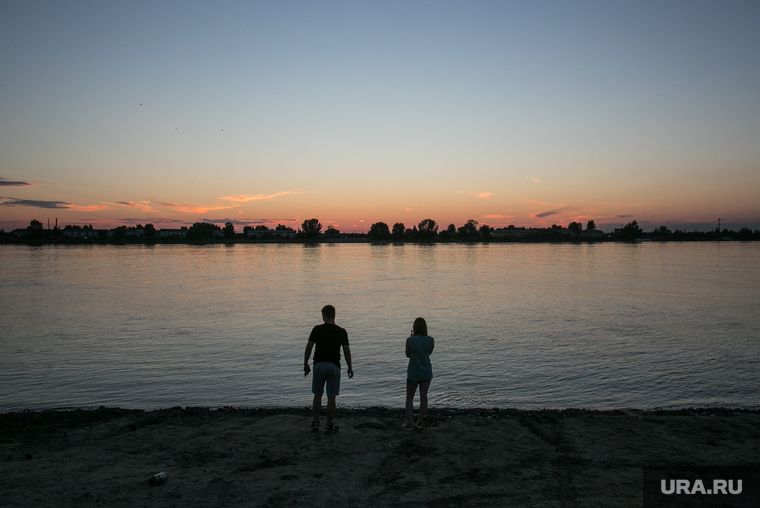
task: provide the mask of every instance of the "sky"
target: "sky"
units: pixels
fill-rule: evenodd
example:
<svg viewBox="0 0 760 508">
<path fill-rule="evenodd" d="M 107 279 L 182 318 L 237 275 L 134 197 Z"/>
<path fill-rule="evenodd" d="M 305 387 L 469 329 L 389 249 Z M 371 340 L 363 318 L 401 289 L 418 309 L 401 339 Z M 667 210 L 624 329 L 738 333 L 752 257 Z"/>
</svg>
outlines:
<svg viewBox="0 0 760 508">
<path fill-rule="evenodd" d="M 32 219 L 100 228 L 151 223 L 159 230 L 202 221 L 237 225 L 284 224 L 296 227 L 311 217 L 344 231 L 366 231 L 373 222 L 416 224 L 431 217 L 441 228 L 473 219 L 484 225 L 541 227 L 593 220 L 604 231 L 635 220 L 647 230 L 661 226 L 702 231 L 717 227 L 760 227 L 760 1 L 524 2 L 437 2 L 70 1 L 4 0 L 0 8 L 0 227 L 7 231 L 28 225 Z"/>
</svg>

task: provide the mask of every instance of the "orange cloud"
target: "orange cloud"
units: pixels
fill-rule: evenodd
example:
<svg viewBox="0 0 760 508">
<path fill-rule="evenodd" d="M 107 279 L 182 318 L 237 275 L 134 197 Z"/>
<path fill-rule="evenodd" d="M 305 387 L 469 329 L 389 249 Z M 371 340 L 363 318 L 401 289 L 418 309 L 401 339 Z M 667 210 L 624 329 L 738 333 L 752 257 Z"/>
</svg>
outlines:
<svg viewBox="0 0 760 508">
<path fill-rule="evenodd" d="M 138 209 L 149 212 L 159 212 L 145 203 L 150 203 L 150 201 L 141 201 L 140 203 L 130 202 L 105 202 L 103 203 L 114 205 L 130 207 L 138 208 Z"/>
<path fill-rule="evenodd" d="M 499 219 L 512 218 L 517 217 L 513 215 L 511 216 L 495 214 L 491 214 L 493 215 L 485 215 L 480 218 L 493 219 Z"/>
<path fill-rule="evenodd" d="M 240 205 L 222 206 L 210 206 L 191 204 L 187 205 L 167 204 L 163 204 L 166 206 L 174 210 L 182 213 L 201 214 L 211 211 L 228 209 L 236 207 Z"/>
<path fill-rule="evenodd" d="M 531 178 L 529 180 L 536 183 L 540 183 L 540 180 Z"/>
<path fill-rule="evenodd" d="M 76 211 L 89 212 L 102 210 L 110 208 L 104 205 L 91 205 L 85 206 L 69 205 L 68 209 Z"/>
<path fill-rule="evenodd" d="M 243 195 L 220 197 L 219 199 L 236 202 L 240 202 L 245 203 L 250 201 L 261 200 L 266 200 L 273 199 L 280 196 L 287 195 L 293 193 L 290 191 L 283 192 L 267 195 L 260 194 L 253 196 L 247 195 Z"/>
<path fill-rule="evenodd" d="M 489 192 L 484 192 L 486 193 L 481 193 L 476 196 L 477 197 L 481 199 L 484 199 L 489 197 L 493 194 Z"/>
</svg>

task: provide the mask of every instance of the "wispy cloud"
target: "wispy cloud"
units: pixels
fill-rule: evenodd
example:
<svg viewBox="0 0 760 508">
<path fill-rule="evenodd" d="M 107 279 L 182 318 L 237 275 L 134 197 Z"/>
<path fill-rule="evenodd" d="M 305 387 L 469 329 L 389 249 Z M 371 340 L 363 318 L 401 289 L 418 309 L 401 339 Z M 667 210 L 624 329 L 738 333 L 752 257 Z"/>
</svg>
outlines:
<svg viewBox="0 0 760 508">
<path fill-rule="evenodd" d="M 186 204 L 182 205 L 176 204 L 171 205 L 167 204 L 162 205 L 174 210 L 183 213 L 198 214 L 202 214 L 211 211 L 228 209 L 236 207 L 240 205 L 220 206 L 208 205 L 190 204 Z"/>
<path fill-rule="evenodd" d="M 489 192 L 485 192 L 476 195 L 477 198 L 484 199 L 488 198 L 493 194 Z"/>
<path fill-rule="evenodd" d="M 0 186 L 36 186 L 36 184 L 31 182 L 21 181 L 13 181 L 0 177 Z"/>
<path fill-rule="evenodd" d="M 108 206 L 102 205 L 91 205 L 85 206 L 75 205 L 67 202 L 59 201 L 37 200 L 20 199 L 9 197 L 0 197 L 0 199 L 7 200 L 0 202 L 0 206 L 23 206 L 47 209 L 67 209 L 77 211 L 83 211 L 87 212 L 108 209 Z"/>
<path fill-rule="evenodd" d="M 244 226 L 248 225 L 271 224 L 281 224 L 293 226 L 298 226 L 299 217 L 294 218 L 259 218 L 255 219 L 237 218 L 225 218 L 221 219 L 217 218 L 201 218 L 200 221 L 215 224 L 223 224 L 227 222 L 231 222 L 235 225 L 240 225 Z"/>
<path fill-rule="evenodd" d="M 51 209 L 65 209 L 72 205 L 66 202 L 60 201 L 33 200 L 12 198 L 11 196 L 7 198 L 1 198 L 9 201 L 0 202 L 0 206 L 24 206 Z"/>
<path fill-rule="evenodd" d="M 220 197 L 219 199 L 235 202 L 239 202 L 244 203 L 251 201 L 262 200 L 266 200 L 273 199 L 280 196 L 292 194 L 292 191 L 286 191 L 268 195 L 259 194 L 252 196 L 243 194 L 235 196 L 230 196 Z"/>
<path fill-rule="evenodd" d="M 517 216 L 513 215 L 506 215 L 493 214 L 489 215 L 485 215 L 480 218 L 489 219 L 500 219 L 513 218 Z"/>
<path fill-rule="evenodd" d="M 540 183 L 540 180 L 531 178 L 529 178 L 529 180 L 536 183 Z"/>
<path fill-rule="evenodd" d="M 109 207 L 105 205 L 91 205 L 85 206 L 69 205 L 68 209 L 76 211 L 89 212 L 109 209 Z"/>
<path fill-rule="evenodd" d="M 158 217 L 154 218 L 122 218 L 110 220 L 111 219 L 104 219 L 100 222 L 114 222 L 126 224 L 145 224 L 149 223 L 154 224 L 188 225 L 188 220 L 184 219 L 174 219 L 162 217 Z"/>
<path fill-rule="evenodd" d="M 617 215 L 618 218 L 629 218 L 633 216 L 632 214 L 620 214 L 622 215 Z"/>
<path fill-rule="evenodd" d="M 525 202 L 537 205 L 551 207 L 558 208 L 567 206 L 566 204 L 552 203 L 550 203 L 526 199 Z"/>
<path fill-rule="evenodd" d="M 159 212 L 147 204 L 151 202 L 147 201 L 143 201 L 138 203 L 132 202 L 114 202 L 110 203 L 106 202 L 108 204 L 129 207 L 133 207 L 148 212 Z"/>
<path fill-rule="evenodd" d="M 563 210 L 549 210 L 551 211 L 547 211 L 538 213 L 532 215 L 533 218 L 543 218 L 561 213 L 562 213 Z"/>
</svg>

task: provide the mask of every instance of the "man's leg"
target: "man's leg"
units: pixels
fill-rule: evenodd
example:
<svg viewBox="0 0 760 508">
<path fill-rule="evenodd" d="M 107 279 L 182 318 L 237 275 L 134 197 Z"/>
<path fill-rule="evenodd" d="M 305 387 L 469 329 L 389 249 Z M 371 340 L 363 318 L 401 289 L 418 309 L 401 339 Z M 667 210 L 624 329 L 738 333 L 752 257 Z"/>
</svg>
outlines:
<svg viewBox="0 0 760 508">
<path fill-rule="evenodd" d="M 314 394 L 313 403 L 313 422 L 319 422 L 321 410 L 322 394 Z M 329 409 L 328 410 L 328 420 L 330 420 L 329 413 Z M 329 405 L 328 403 L 328 409 Z"/>
<path fill-rule="evenodd" d="M 333 425 L 333 420 L 336 409 L 336 398 L 339 393 L 340 385 L 340 368 L 332 364 L 326 375 L 326 390 L 328 399 L 327 404 L 327 421 L 326 425 L 329 427 Z"/>
<path fill-rule="evenodd" d="M 422 426 L 424 421 L 424 417 L 427 409 L 428 403 L 428 391 L 431 381 L 432 380 L 420 381 L 420 408 L 418 420 L 418 425 Z"/>
<path fill-rule="evenodd" d="M 336 408 L 336 397 L 328 395 L 327 410 L 327 425 L 329 426 L 333 424 L 333 419 L 335 414 Z M 320 399 L 321 402 L 321 396 Z"/>
</svg>

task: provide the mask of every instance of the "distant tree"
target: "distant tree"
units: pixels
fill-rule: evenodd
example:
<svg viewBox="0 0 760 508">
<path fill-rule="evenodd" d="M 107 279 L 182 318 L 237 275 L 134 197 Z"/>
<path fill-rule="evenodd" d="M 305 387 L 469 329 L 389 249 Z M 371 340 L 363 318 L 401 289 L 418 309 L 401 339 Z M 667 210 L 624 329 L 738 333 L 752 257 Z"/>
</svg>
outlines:
<svg viewBox="0 0 760 508">
<path fill-rule="evenodd" d="M 551 226 L 551 230 L 556 231 L 558 231 L 563 229 L 565 228 L 559 225 L 554 224 Z"/>
<path fill-rule="evenodd" d="M 212 239 L 214 236 L 214 231 L 222 229 L 217 225 L 208 223 L 200 222 L 198 223 L 194 223 L 189 229 L 187 234 L 187 238 L 191 240 L 203 241 Z"/>
<path fill-rule="evenodd" d="M 493 229 L 493 228 L 485 224 L 484 224 L 479 228 L 479 232 L 481 236 L 484 240 L 490 240 Z"/>
<path fill-rule="evenodd" d="M 288 226 L 281 224 L 277 223 L 279 224 L 275 227 L 275 230 L 292 230 L 292 228 Z"/>
<path fill-rule="evenodd" d="M 311 219 L 305 220 L 302 224 L 302 234 L 305 238 L 310 239 L 317 239 L 322 227 L 321 223 L 315 218 Z"/>
<path fill-rule="evenodd" d="M 571 231 L 576 235 L 580 235 L 583 229 L 583 227 L 581 223 L 573 221 L 567 227 L 567 229 Z"/>
<path fill-rule="evenodd" d="M 449 241 L 453 240 L 456 236 L 456 227 L 454 224 L 450 224 L 446 229 L 439 232 L 439 239 L 443 241 Z"/>
<path fill-rule="evenodd" d="M 235 230 L 234 225 L 230 222 L 226 222 L 224 227 L 222 230 L 225 237 L 225 238 L 230 239 L 235 237 Z"/>
<path fill-rule="evenodd" d="M 390 231 L 389 227 L 386 223 L 382 222 L 378 222 L 371 225 L 368 233 L 368 237 L 372 240 L 377 240 L 382 241 L 387 240 L 390 236 Z"/>
<path fill-rule="evenodd" d="M 596 226 L 594 220 L 589 220 L 587 223 L 586 229 L 589 230 L 595 230 L 596 228 Z"/>
<path fill-rule="evenodd" d="M 153 224 L 151 223 L 147 223 L 144 228 L 144 235 L 147 237 L 154 237 L 156 234 L 156 230 Z"/>
<path fill-rule="evenodd" d="M 458 228 L 458 234 L 461 239 L 466 240 L 474 240 L 478 237 L 478 232 L 477 225 L 478 227 L 478 222 L 470 218 L 462 227 Z"/>
<path fill-rule="evenodd" d="M 620 238 L 626 240 L 634 240 L 639 237 L 643 235 L 643 230 L 639 227 L 637 221 L 634 220 L 626 225 L 621 231 L 619 235 Z"/>
<path fill-rule="evenodd" d="M 111 231 L 111 238 L 114 240 L 120 240 L 125 238 L 127 230 L 128 230 L 127 226 L 123 225 L 117 227 L 112 230 Z M 75 226 L 73 227 L 77 227 L 79 226 Z"/>
<path fill-rule="evenodd" d="M 394 239 L 399 240 L 403 240 L 405 237 L 405 225 L 402 223 L 395 223 L 393 226 L 392 231 L 392 235 Z"/>
<path fill-rule="evenodd" d="M 262 224 L 258 225 L 256 225 L 254 229 L 256 230 L 265 231 L 269 230 L 269 229 L 266 225 Z"/>
<path fill-rule="evenodd" d="M 47 233 L 44 229 L 43 225 L 39 220 L 33 219 L 30 224 L 27 228 L 27 238 L 37 239 L 42 238 Z"/>
<path fill-rule="evenodd" d="M 672 234 L 670 230 L 665 226 L 663 225 L 653 231 L 652 233 L 658 235 L 665 236 L 670 235 Z"/>
<path fill-rule="evenodd" d="M 418 225 L 418 235 L 419 239 L 424 240 L 430 240 L 434 239 L 437 235 L 438 230 L 438 226 L 434 220 L 430 219 L 423 219 Z"/>
</svg>

